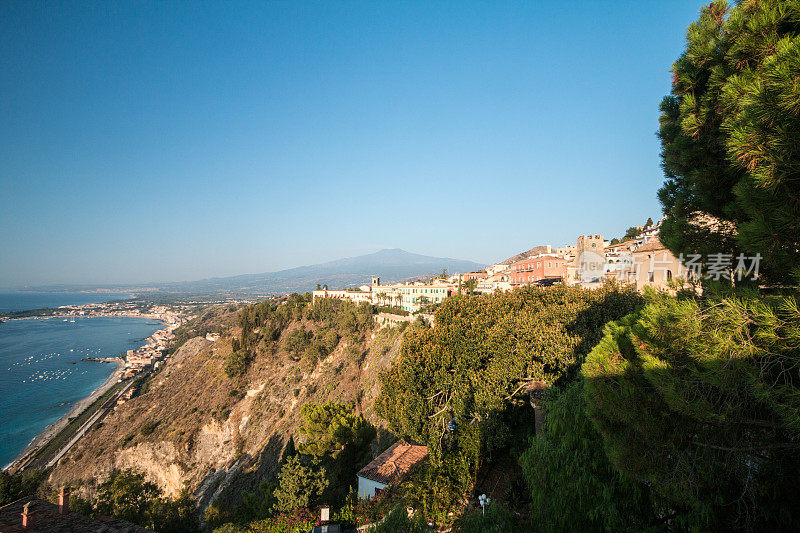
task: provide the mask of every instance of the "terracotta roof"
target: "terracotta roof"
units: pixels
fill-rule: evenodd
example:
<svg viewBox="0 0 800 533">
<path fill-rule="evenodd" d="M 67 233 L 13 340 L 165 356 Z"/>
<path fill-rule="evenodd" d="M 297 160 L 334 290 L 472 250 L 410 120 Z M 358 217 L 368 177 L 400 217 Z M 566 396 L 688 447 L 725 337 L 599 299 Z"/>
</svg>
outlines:
<svg viewBox="0 0 800 533">
<path fill-rule="evenodd" d="M 403 441 L 398 441 L 359 471 L 358 476 L 382 483 L 389 484 L 400 479 L 406 475 L 428 455 L 427 447 L 409 444 Z"/>
<path fill-rule="evenodd" d="M 146 533 L 150 530 L 126 521 L 102 517 L 94 519 L 72 512 L 63 515 L 59 515 L 59 506 L 43 500 L 30 497 L 26 497 L 15 501 L 0 508 L 0 530 L 4 533 L 13 533 L 25 531 L 42 532 L 108 533 Z M 23 506 L 30 502 L 29 508 L 34 514 L 34 525 L 32 529 L 22 530 L 22 516 Z"/>
<path fill-rule="evenodd" d="M 658 251 L 668 249 L 660 241 L 656 236 L 647 243 L 641 246 L 632 252 L 637 253 Z"/>
</svg>

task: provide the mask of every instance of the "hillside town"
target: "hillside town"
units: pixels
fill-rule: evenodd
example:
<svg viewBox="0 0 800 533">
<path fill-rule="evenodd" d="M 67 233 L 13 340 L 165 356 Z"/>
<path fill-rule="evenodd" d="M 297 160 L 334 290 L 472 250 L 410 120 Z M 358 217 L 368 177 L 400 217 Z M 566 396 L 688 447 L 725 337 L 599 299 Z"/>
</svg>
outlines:
<svg viewBox="0 0 800 533">
<path fill-rule="evenodd" d="M 138 374 L 149 369 L 157 370 L 162 364 L 162 360 L 165 356 L 168 345 L 174 336 L 174 330 L 178 328 L 183 322 L 183 317 L 178 316 L 174 316 L 171 321 L 165 322 L 166 328 L 157 331 L 147 339 L 145 345 L 135 350 L 127 350 L 125 357 L 125 369 L 119 380 L 132 378 Z"/>
<path fill-rule="evenodd" d="M 636 235 L 622 240 L 606 240 L 603 235 L 582 235 L 577 237 L 576 244 L 555 248 L 550 245 L 540 245 L 478 271 L 442 275 L 426 281 L 421 280 L 398 283 L 382 284 L 379 277 L 373 276 L 371 283 L 356 288 L 331 290 L 324 286 L 313 292 L 313 298 L 326 298 L 346 299 L 358 304 L 364 302 L 376 305 L 398 308 L 405 312 L 415 313 L 463 290 L 471 290 L 477 293 L 505 292 L 521 286 L 532 285 L 544 286 L 561 283 L 592 289 L 600 287 L 606 279 L 612 279 L 635 286 L 640 291 L 647 287 L 658 289 L 668 289 L 672 280 L 678 278 L 691 279 L 697 275 L 695 271 L 689 269 L 661 243 L 658 236 L 663 220 L 631 228 Z"/>
</svg>

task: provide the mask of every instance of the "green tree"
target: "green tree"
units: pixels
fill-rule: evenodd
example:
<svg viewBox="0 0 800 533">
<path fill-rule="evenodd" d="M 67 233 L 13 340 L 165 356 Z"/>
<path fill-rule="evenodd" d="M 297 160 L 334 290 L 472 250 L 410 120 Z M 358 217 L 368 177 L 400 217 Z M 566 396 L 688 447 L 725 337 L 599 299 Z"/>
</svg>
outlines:
<svg viewBox="0 0 800 533">
<path fill-rule="evenodd" d="M 645 480 L 655 491 L 679 508 L 688 509 L 689 527 L 706 529 L 749 528 L 787 529 L 800 520 L 800 496 L 794 486 L 800 472 L 800 352 L 800 309 L 795 297 L 754 298 L 750 295 L 707 298 L 702 301 L 662 296 L 656 297 L 642 310 L 607 326 L 605 337 L 591 353 L 582 368 L 588 413 L 603 437 L 606 453 L 616 468 L 632 478 Z"/>
<path fill-rule="evenodd" d="M 304 404 L 301 410 L 301 421 L 299 427 L 300 432 L 307 440 L 299 446 L 299 453 L 320 457 L 327 456 L 335 459 L 348 447 L 362 448 L 366 447 L 375 435 L 375 430 L 364 418 L 354 413 L 352 407 L 343 404 L 330 402 L 316 404 L 312 403 Z"/>
<path fill-rule="evenodd" d="M 0 507 L 20 498 L 36 494 L 38 489 L 45 477 L 44 473 L 38 470 L 29 470 L 22 473 L 12 474 L 4 471 L 0 471 Z"/>
<path fill-rule="evenodd" d="M 96 513 L 122 519 L 141 525 L 152 528 L 155 524 L 154 504 L 162 495 L 160 488 L 152 482 L 146 481 L 144 475 L 129 469 L 127 470 L 113 470 L 108 479 L 98 486 L 95 505 Z"/>
<path fill-rule="evenodd" d="M 552 390 L 545 402 L 547 417 L 547 431 L 531 439 L 530 447 L 520 456 L 520 463 L 531 493 L 530 518 L 544 530 L 559 531 L 598 531 L 643 530 L 658 518 L 647 486 L 623 475 L 615 469 L 603 451 L 603 441 L 587 415 L 582 381 L 577 380 L 562 390 Z"/>
<path fill-rule="evenodd" d="M 640 236 L 642 232 L 641 228 L 635 227 L 629 227 L 626 231 L 626 232 L 622 239 L 624 241 L 636 238 Z"/>
<path fill-rule="evenodd" d="M 745 1 L 730 9 L 725 1 L 716 1 L 703 8 L 699 19 L 688 27 L 686 48 L 674 65 L 672 92 L 662 102 L 659 134 L 662 145 L 662 159 L 666 180 L 659 194 L 666 216 L 660 232 L 661 240 L 676 254 L 701 253 L 761 254 L 764 258 L 761 270 L 766 279 L 781 282 L 792 279 L 792 272 L 800 262 L 800 181 L 797 169 L 800 162 L 800 101 L 797 97 L 797 79 L 800 74 L 800 4 L 792 0 Z"/>
<path fill-rule="evenodd" d="M 472 295 L 474 291 L 477 286 L 477 279 L 473 278 L 463 283 L 463 286 L 467 295 Z"/>
<path fill-rule="evenodd" d="M 318 458 L 304 459 L 300 456 L 291 456 L 282 466 L 278 476 L 278 488 L 273 492 L 276 500 L 274 510 L 280 512 L 288 512 L 294 509 L 305 508 L 315 504 L 318 498 L 328 486 L 326 472 Z"/>
<path fill-rule="evenodd" d="M 304 326 L 300 326 L 300 327 L 292 331 L 286 336 L 285 345 L 286 349 L 298 356 L 305 350 L 309 343 L 310 334 L 306 331 Z"/>
<path fill-rule="evenodd" d="M 175 499 L 159 498 L 154 501 L 152 509 L 154 528 L 158 533 L 195 533 L 201 530 L 199 520 L 197 514 L 195 502 L 185 487 Z"/>
</svg>

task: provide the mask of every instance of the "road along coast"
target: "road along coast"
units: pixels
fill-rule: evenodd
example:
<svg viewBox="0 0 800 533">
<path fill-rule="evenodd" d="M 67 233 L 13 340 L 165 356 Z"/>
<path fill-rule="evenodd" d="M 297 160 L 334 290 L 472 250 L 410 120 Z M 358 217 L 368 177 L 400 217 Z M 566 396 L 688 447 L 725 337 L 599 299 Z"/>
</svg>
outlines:
<svg viewBox="0 0 800 533">
<path fill-rule="evenodd" d="M 117 367 L 101 386 L 97 388 L 88 396 L 77 402 L 66 415 L 47 427 L 33 439 L 17 458 L 2 469 L 14 473 L 30 467 L 41 468 L 49 468 L 62 456 L 98 421 L 116 404 L 131 387 L 133 382 L 130 378 L 158 367 L 157 359 L 162 358 L 169 342 L 174 338 L 173 332 L 185 320 L 174 313 L 165 314 L 156 313 L 145 316 L 135 314 L 134 318 L 148 318 L 161 321 L 166 327 L 155 332 L 145 340 L 142 346 L 112 360 L 117 363 Z M 103 316 L 98 313 L 90 316 Z M 91 407 L 91 413 L 86 412 Z"/>
</svg>

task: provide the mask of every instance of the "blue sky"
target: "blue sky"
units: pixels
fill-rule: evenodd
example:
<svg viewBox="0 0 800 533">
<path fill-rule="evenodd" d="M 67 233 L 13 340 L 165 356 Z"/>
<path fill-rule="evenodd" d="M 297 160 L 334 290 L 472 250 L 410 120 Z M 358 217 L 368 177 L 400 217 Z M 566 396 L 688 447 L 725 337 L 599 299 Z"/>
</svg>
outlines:
<svg viewBox="0 0 800 533">
<path fill-rule="evenodd" d="M 396 247 L 423 254 L 493 262 L 540 243 L 571 244 L 582 232 L 618 236 L 628 227 L 661 216 L 656 192 L 662 181 L 656 136 L 659 100 L 670 90 L 669 68 L 683 48 L 686 26 L 696 18 L 702 1 L 637 1 L 562 2 L 167 2 L 1 2 L 0 11 L 0 287 L 45 284 L 168 281 L 269 271 Z"/>
</svg>

